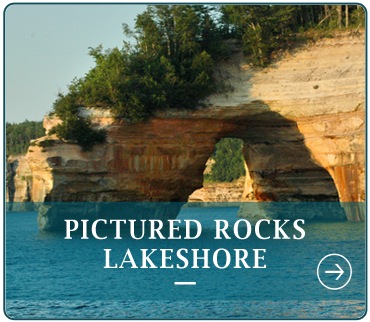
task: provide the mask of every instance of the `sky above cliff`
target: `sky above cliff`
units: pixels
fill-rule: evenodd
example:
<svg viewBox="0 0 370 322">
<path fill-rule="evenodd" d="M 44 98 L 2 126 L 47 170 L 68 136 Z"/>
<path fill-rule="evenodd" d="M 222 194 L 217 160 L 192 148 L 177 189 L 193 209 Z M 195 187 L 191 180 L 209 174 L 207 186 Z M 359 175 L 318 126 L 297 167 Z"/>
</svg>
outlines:
<svg viewBox="0 0 370 322">
<path fill-rule="evenodd" d="M 137 14 L 145 11 L 146 5 L 108 4 L 101 5 L 69 4 L 14 4 L 6 8 L 5 16 L 5 121 L 18 123 L 27 119 L 37 121 L 41 120 L 50 110 L 58 92 L 67 92 L 67 85 L 76 77 L 83 77 L 94 64 L 93 60 L 88 54 L 88 47 L 97 47 L 100 43 L 105 48 L 122 47 L 124 36 L 122 30 L 122 22 L 127 23 L 132 29 Z"/>
</svg>

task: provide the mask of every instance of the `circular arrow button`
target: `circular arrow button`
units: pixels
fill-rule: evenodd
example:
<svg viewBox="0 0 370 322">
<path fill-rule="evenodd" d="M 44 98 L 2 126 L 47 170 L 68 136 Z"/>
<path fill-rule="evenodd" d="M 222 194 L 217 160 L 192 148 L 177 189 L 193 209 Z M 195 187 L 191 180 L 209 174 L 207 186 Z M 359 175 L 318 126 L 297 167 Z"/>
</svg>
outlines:
<svg viewBox="0 0 370 322">
<path fill-rule="evenodd" d="M 338 290 L 344 288 L 349 282 L 352 276 L 352 268 L 350 263 L 343 255 L 337 254 L 330 254 L 322 258 L 318 265 L 317 270 L 317 276 L 321 284 L 326 288 L 332 290 Z"/>
</svg>

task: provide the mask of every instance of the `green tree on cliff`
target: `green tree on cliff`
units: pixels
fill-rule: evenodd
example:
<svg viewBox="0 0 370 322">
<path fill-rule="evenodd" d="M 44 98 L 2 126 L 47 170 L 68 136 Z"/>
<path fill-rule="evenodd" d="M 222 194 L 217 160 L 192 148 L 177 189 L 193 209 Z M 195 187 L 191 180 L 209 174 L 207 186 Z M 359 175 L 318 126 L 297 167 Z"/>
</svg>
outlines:
<svg viewBox="0 0 370 322">
<path fill-rule="evenodd" d="M 244 52 L 248 55 L 251 55 L 253 64 L 260 66 L 266 66 L 270 60 L 272 52 L 286 45 L 291 36 L 291 26 L 293 22 L 293 14 L 294 6 L 247 5 L 243 6 L 239 5 L 225 5 L 220 7 L 223 14 L 223 19 L 227 24 L 232 24 L 236 34 L 242 39 Z"/>
<path fill-rule="evenodd" d="M 91 144 L 104 142 L 104 133 L 91 129 L 90 122 L 78 114 L 78 106 L 83 105 L 94 105 L 110 108 L 115 118 L 126 118 L 134 122 L 142 122 L 149 118 L 156 110 L 175 108 L 194 109 L 199 101 L 217 89 L 213 75 L 215 59 L 224 59 L 226 55 L 221 39 L 217 35 L 217 29 L 211 14 L 212 9 L 204 6 L 178 5 L 161 5 L 159 6 L 148 6 L 148 9 L 137 17 L 134 31 L 130 30 L 127 25 L 123 25 L 125 35 L 134 37 L 136 43 L 132 45 L 125 43 L 122 49 L 115 48 L 104 51 L 102 47 L 90 48 L 89 54 L 95 59 L 95 67 L 90 70 L 84 78 L 75 80 L 69 87 L 69 91 L 66 95 L 60 94 L 54 105 L 53 113 L 63 120 L 63 124 L 56 127 L 54 131 L 61 139 L 75 140 L 86 149 L 91 149 Z M 84 129 L 91 139 L 84 138 L 80 130 L 77 136 L 74 130 L 76 126 Z"/>
<path fill-rule="evenodd" d="M 137 16 L 134 30 L 123 24 L 124 33 L 135 40 L 134 44 L 125 43 L 122 49 L 116 48 L 104 50 L 102 46 L 90 48 L 89 55 L 95 59 L 95 65 L 83 78 L 74 80 L 69 87 L 68 93 L 59 95 L 53 106 L 53 113 L 64 122 L 53 129 L 59 138 L 74 141 L 81 145 L 84 150 L 91 150 L 94 145 L 105 141 L 105 131 L 94 129 L 90 120 L 79 114 L 79 106 L 92 105 L 110 109 L 116 119 L 124 118 L 134 122 L 142 122 L 154 115 L 155 111 L 174 108 L 193 109 L 200 105 L 201 101 L 220 87 L 214 76 L 215 62 L 228 58 L 229 48 L 223 43 L 226 38 L 238 38 L 242 45 L 244 52 L 254 65 L 263 67 L 272 62 L 273 53 L 291 46 L 307 29 L 331 26 L 336 18 L 336 25 L 341 26 L 342 12 L 346 12 L 346 22 L 364 18 L 357 6 L 345 6 L 297 5 L 221 5 L 217 11 L 215 6 L 191 5 L 149 5 L 147 10 Z"/>
<path fill-rule="evenodd" d="M 313 35 L 304 34 L 308 31 L 315 31 L 319 34 L 318 30 L 327 31 L 334 29 L 342 29 L 344 19 L 347 28 L 365 26 L 364 15 L 364 11 L 361 7 L 354 5 L 246 5 L 223 5 L 220 7 L 221 15 L 221 21 L 228 30 L 230 36 L 240 39 L 242 43 L 244 53 L 250 58 L 253 65 L 258 66 L 265 67 L 271 62 L 274 52 L 288 48 L 299 42 L 310 39 Z"/>
</svg>

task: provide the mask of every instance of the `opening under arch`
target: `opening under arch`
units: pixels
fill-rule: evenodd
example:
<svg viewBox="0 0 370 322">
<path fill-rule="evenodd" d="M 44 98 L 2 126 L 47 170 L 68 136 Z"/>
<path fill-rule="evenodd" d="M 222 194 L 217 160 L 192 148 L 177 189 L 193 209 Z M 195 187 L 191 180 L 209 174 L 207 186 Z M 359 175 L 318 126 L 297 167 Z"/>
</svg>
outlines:
<svg viewBox="0 0 370 322">
<path fill-rule="evenodd" d="M 243 140 L 231 137 L 224 137 L 216 144 L 212 154 L 207 161 L 203 175 L 203 187 L 193 192 L 189 197 L 188 202 L 229 202 L 252 201 L 256 201 L 252 187 L 252 182 L 246 162 L 243 155 Z"/>
</svg>

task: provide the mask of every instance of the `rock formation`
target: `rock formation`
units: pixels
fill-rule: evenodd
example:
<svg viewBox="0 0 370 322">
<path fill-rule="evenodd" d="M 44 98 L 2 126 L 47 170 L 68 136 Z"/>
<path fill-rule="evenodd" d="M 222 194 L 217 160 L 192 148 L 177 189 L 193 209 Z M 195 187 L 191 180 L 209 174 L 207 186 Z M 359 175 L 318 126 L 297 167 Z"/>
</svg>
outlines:
<svg viewBox="0 0 370 322">
<path fill-rule="evenodd" d="M 27 211 L 34 210 L 34 205 L 27 203 L 32 200 L 32 195 L 31 197 L 33 180 L 32 174 L 25 156 L 23 154 L 18 156 L 9 156 L 6 160 L 6 194 L 7 210 L 12 211 Z"/>
<path fill-rule="evenodd" d="M 47 137 L 37 140 L 27 153 L 27 160 L 33 176 L 32 195 L 34 201 L 185 201 L 192 192 L 202 187 L 203 171 L 216 143 L 223 137 L 236 137 L 244 140 L 244 153 L 252 181 L 254 194 L 258 201 L 342 201 L 348 220 L 355 221 L 364 220 L 365 176 L 365 34 L 356 35 L 346 32 L 338 32 L 334 38 L 325 38 L 287 54 L 267 69 L 256 69 L 245 64 L 240 53 L 232 61 L 219 68 L 219 75 L 235 89 L 232 93 L 213 95 L 206 100 L 209 107 L 191 111 L 170 110 L 158 112 L 155 117 L 146 123 L 132 124 L 124 120 L 115 121 L 106 109 L 82 108 L 81 113 L 90 115 L 95 126 L 107 129 L 108 137 L 106 144 L 94 147 L 93 152 L 82 152 L 79 146 L 61 141 L 54 137 Z M 46 116 L 44 126 L 48 130 L 60 120 Z"/>
<path fill-rule="evenodd" d="M 205 184 L 202 188 L 195 191 L 188 197 L 188 202 L 215 203 L 239 202 L 256 201 L 253 191 L 250 191 L 249 194 L 245 191 L 245 177 L 242 177 L 234 182 L 230 182 L 214 183 Z"/>
</svg>

